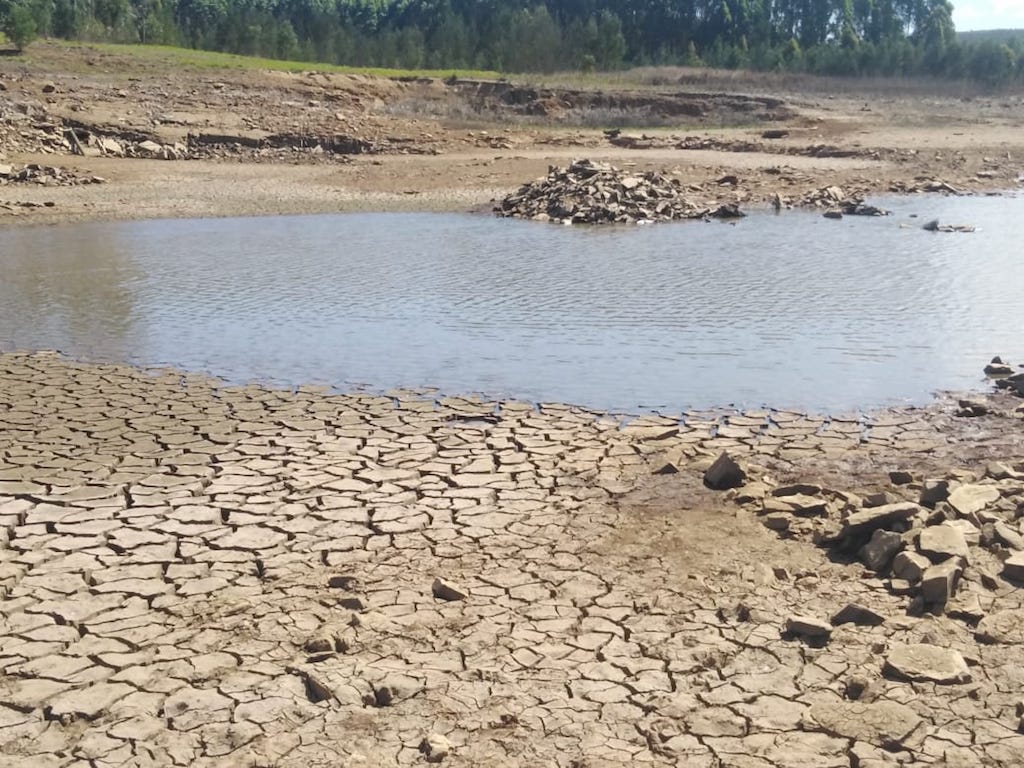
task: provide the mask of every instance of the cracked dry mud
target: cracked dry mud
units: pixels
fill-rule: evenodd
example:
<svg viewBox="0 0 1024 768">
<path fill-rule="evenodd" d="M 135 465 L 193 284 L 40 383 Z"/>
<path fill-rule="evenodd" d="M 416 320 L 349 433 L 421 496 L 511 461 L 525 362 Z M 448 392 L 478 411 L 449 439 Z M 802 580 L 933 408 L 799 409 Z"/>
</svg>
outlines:
<svg viewBox="0 0 1024 768">
<path fill-rule="evenodd" d="M 1021 526 L 1013 511 L 1024 497 L 1019 401 L 1000 401 L 981 419 L 956 419 L 946 405 L 821 420 L 786 412 L 704 413 L 623 421 L 576 408 L 400 394 L 388 397 L 226 386 L 203 377 L 70 362 L 51 355 L 10 353 L 0 356 L 0 759 L 4 766 L 322 766 L 419 764 L 533 766 L 661 765 L 814 768 L 870 768 L 888 765 L 1019 766 L 1024 752 L 1024 635 L 1021 591 L 997 571 L 1004 550 L 971 545 L 955 604 L 929 611 L 887 579 L 810 541 L 828 527 L 828 510 L 918 500 L 927 477 L 984 489 L 960 493 L 955 501 L 998 518 L 1007 542 Z M 725 495 L 703 488 L 701 474 L 724 449 L 747 463 L 750 483 Z"/>
</svg>

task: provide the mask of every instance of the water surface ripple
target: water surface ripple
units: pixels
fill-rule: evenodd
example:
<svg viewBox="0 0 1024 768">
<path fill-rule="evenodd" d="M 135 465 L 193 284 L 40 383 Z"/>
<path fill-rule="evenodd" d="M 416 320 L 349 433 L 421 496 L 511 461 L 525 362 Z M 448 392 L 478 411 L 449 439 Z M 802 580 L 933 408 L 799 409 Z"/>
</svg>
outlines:
<svg viewBox="0 0 1024 768">
<path fill-rule="evenodd" d="M 897 210 L 892 218 L 831 221 L 809 213 L 756 214 L 737 224 L 691 223 L 612 229 L 580 229 L 466 215 L 374 214 L 94 224 L 0 231 L 0 346 L 59 349 L 76 357 L 184 367 L 239 381 L 259 380 L 277 384 L 323 383 L 340 388 L 437 387 L 444 391 L 565 402 L 623 411 L 754 404 L 836 411 L 906 401 L 925 402 L 934 390 L 977 386 L 984 361 L 996 352 L 1023 360 L 1024 200 L 1018 198 L 915 198 L 883 202 Z M 978 226 L 976 234 L 945 235 L 922 232 L 919 224 L 932 217 Z"/>
</svg>

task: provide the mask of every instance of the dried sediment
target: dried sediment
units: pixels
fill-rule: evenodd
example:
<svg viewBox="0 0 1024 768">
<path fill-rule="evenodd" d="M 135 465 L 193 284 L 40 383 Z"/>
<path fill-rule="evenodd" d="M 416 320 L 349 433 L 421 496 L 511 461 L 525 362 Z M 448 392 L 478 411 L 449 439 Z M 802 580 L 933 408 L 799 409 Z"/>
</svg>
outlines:
<svg viewBox="0 0 1024 768">
<path fill-rule="evenodd" d="M 0 362 L 0 761 L 9 766 L 273 764 L 282 768 L 367 761 L 382 765 L 628 765 L 870 766 L 897 759 L 915 764 L 1017 766 L 1024 747 L 1019 725 L 1021 591 L 997 573 L 991 586 L 964 576 L 962 594 L 977 594 L 985 616 L 975 629 L 965 613 L 918 614 L 871 572 L 833 560 L 804 537 L 782 540 L 734 505 L 758 494 L 781 501 L 824 496 L 828 486 L 866 500 L 872 491 L 917 498 L 919 477 L 945 476 L 998 488 L 1000 512 L 1018 480 L 985 478 L 973 464 L 999 459 L 1014 474 L 1024 465 L 1017 398 L 997 395 L 982 418 L 957 418 L 948 404 L 826 419 L 790 412 L 698 413 L 624 421 L 576 408 L 394 393 L 388 397 L 234 387 L 178 372 L 152 375 L 126 366 L 75 364 L 51 355 L 5 354 Z M 746 466 L 747 485 L 725 493 L 703 487 L 702 475 L 725 450 Z M 904 471 L 876 477 L 879 466 Z"/>
<path fill-rule="evenodd" d="M 551 168 L 545 178 L 523 186 L 519 190 L 503 199 L 495 209 L 500 216 L 578 224 L 628 223 L 710 218 L 736 218 L 744 216 L 736 204 L 706 205 L 692 201 L 684 195 L 685 189 L 678 179 L 654 172 L 631 174 L 611 165 L 587 160 L 577 160 L 565 168 Z"/>
</svg>

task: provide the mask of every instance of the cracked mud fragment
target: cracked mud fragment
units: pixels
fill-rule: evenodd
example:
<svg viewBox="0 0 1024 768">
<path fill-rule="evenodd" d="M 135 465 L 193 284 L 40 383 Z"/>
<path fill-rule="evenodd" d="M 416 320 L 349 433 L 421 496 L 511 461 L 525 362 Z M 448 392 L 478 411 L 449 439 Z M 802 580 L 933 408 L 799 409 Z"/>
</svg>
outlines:
<svg viewBox="0 0 1024 768">
<path fill-rule="evenodd" d="M 994 399 L 983 417 L 957 420 L 946 406 L 826 419 L 779 411 L 619 419 L 557 404 L 490 403 L 470 398 L 384 397 L 227 386 L 195 376 L 69 362 L 51 355 L 3 354 L 0 368 L 0 764 L 15 766 L 187 766 L 450 765 L 834 767 L 1020 765 L 1024 645 L 1018 547 L 1024 498 L 1021 421 Z M 705 473 L 727 452 L 746 475 L 742 488 L 720 492 L 705 486 Z"/>
</svg>

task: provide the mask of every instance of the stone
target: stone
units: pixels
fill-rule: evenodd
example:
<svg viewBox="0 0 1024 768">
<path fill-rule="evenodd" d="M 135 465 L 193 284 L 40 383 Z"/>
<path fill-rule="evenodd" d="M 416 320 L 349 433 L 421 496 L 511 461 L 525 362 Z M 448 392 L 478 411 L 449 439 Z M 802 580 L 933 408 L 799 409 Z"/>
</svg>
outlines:
<svg viewBox="0 0 1024 768">
<path fill-rule="evenodd" d="M 467 593 L 463 590 L 441 580 L 442 579 L 435 578 L 432 584 L 432 593 L 436 598 L 446 601 L 460 601 L 466 599 Z"/>
<path fill-rule="evenodd" d="M 877 572 L 885 571 L 894 558 L 904 547 L 904 540 L 900 533 L 879 529 L 874 531 L 871 539 L 859 552 L 860 559 L 871 569 Z"/>
<path fill-rule="evenodd" d="M 843 521 L 843 533 L 848 536 L 866 535 L 878 529 L 890 529 L 894 524 L 906 522 L 922 511 L 920 506 L 910 501 L 861 510 L 850 515 Z"/>
<path fill-rule="evenodd" d="M 956 510 L 958 514 L 964 517 L 977 513 L 994 503 L 1000 498 L 1000 493 L 998 488 L 994 486 L 969 484 L 960 486 L 950 493 L 948 499 L 949 504 Z"/>
<path fill-rule="evenodd" d="M 931 565 L 931 561 L 920 553 L 904 550 L 896 555 L 892 567 L 892 574 L 900 579 L 915 583 L 920 581 L 924 573 Z"/>
<path fill-rule="evenodd" d="M 971 676 L 963 656 L 957 651 L 927 644 L 897 644 L 886 656 L 883 672 L 896 678 L 916 682 L 933 682 L 939 684 L 955 684 L 971 682 Z"/>
<path fill-rule="evenodd" d="M 955 526 L 948 523 L 928 527 L 921 531 L 918 540 L 918 550 L 935 564 L 951 558 L 959 558 L 966 561 L 970 555 L 968 545 L 963 533 Z"/>
<path fill-rule="evenodd" d="M 1024 551 L 1024 537 L 1009 524 L 1002 521 L 1000 521 L 993 524 L 993 531 L 995 539 L 1008 548 L 1017 551 Z"/>
<path fill-rule="evenodd" d="M 933 605 L 943 605 L 954 596 L 962 571 L 960 563 L 954 559 L 950 559 L 930 567 L 923 574 L 921 584 L 921 593 L 926 603 Z"/>
<path fill-rule="evenodd" d="M 1020 583 L 1024 583 L 1024 552 L 1019 552 L 1004 561 L 1002 575 L 1007 579 Z"/>
<path fill-rule="evenodd" d="M 870 743 L 887 750 L 896 751 L 922 726 L 923 720 L 909 706 L 885 699 L 872 702 L 851 701 L 843 702 L 822 702 L 811 707 L 810 716 L 827 734 Z"/>
<path fill-rule="evenodd" d="M 438 763 L 444 760 L 452 751 L 452 744 L 445 736 L 435 733 L 431 733 L 422 739 L 419 745 L 419 750 L 424 756 L 425 761 L 429 763 Z"/>
<path fill-rule="evenodd" d="M 829 623 L 812 617 L 802 616 L 791 616 L 786 620 L 785 629 L 788 634 L 805 638 L 809 640 L 828 640 L 831 635 L 832 627 Z"/>
<path fill-rule="evenodd" d="M 850 603 L 831 617 L 831 623 L 835 626 L 851 623 L 861 626 L 877 626 L 882 624 L 885 620 L 883 616 L 863 606 L 856 603 Z"/>
<path fill-rule="evenodd" d="M 746 478 L 746 474 L 740 466 L 727 452 L 723 452 L 705 473 L 703 479 L 705 485 L 714 490 L 725 490 L 742 486 Z"/>
<path fill-rule="evenodd" d="M 146 140 L 138 143 L 136 146 L 138 150 L 146 154 L 157 156 L 162 155 L 162 146 L 159 144 L 150 140 Z"/>
<path fill-rule="evenodd" d="M 894 470 L 889 472 L 890 482 L 894 485 L 900 486 L 909 484 L 914 482 L 914 477 L 911 472 L 902 470 Z"/>
<path fill-rule="evenodd" d="M 934 508 L 937 503 L 945 501 L 949 498 L 949 482 L 946 480 L 937 480 L 934 479 L 925 481 L 919 498 L 919 503 L 923 506 L 930 508 Z"/>
<path fill-rule="evenodd" d="M 1018 609 L 1012 609 L 990 614 L 981 619 L 975 630 L 975 637 L 980 642 L 991 644 L 1010 645 L 1024 645 L 1024 612 Z"/>
<path fill-rule="evenodd" d="M 1014 371 L 1013 367 L 1002 360 L 1000 356 L 996 356 L 992 360 L 984 369 L 984 374 L 991 376 L 1005 376 L 1012 375 Z"/>
</svg>

